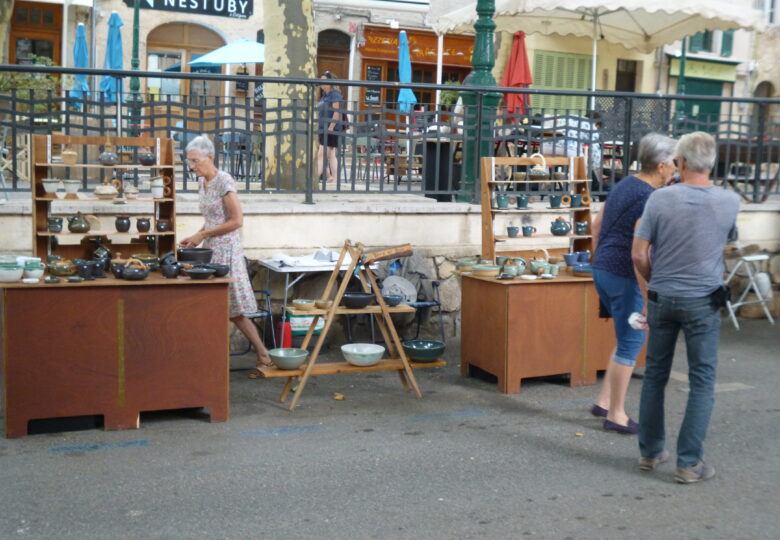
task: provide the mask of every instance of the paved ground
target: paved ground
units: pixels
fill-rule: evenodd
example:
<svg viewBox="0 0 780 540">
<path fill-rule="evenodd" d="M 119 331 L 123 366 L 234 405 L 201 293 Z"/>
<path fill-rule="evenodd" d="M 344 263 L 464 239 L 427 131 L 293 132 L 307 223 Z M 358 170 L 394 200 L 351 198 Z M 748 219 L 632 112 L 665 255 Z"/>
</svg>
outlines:
<svg viewBox="0 0 780 540">
<path fill-rule="evenodd" d="M 602 432 L 598 421 L 586 414 L 597 387 L 569 388 L 563 378 L 525 381 L 521 395 L 500 395 L 491 380 L 464 379 L 457 373 L 458 343 L 448 343 L 449 367 L 417 372 L 425 399 L 418 400 L 403 392 L 396 373 L 319 377 L 306 391 L 294 414 L 276 404 L 281 380 L 251 381 L 245 377 L 250 358 L 233 359 L 231 421 L 211 425 L 200 410 L 143 415 L 139 431 L 107 432 L 96 430 L 35 435 L 22 440 L 0 440 L 0 538 L 480 538 L 680 538 L 733 539 L 777 538 L 780 467 L 777 385 L 780 380 L 780 332 L 765 321 L 745 321 L 740 333 L 724 322 L 717 401 L 706 456 L 718 469 L 718 476 L 702 485 L 682 486 L 672 483 L 673 463 L 666 463 L 657 473 L 646 474 L 636 471 L 636 439 Z M 670 387 L 667 407 L 671 433 L 678 428 L 686 396 L 685 363 L 680 355 Z M 636 411 L 641 378 L 631 381 L 629 410 Z M 345 401 L 333 400 L 333 392 L 345 393 Z"/>
</svg>

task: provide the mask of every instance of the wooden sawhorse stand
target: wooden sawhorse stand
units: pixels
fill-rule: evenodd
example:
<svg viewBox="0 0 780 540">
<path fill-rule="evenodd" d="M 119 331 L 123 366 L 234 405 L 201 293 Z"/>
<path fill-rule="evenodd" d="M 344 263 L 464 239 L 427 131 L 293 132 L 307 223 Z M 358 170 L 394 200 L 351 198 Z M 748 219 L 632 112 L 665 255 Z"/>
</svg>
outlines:
<svg viewBox="0 0 780 540">
<path fill-rule="evenodd" d="M 315 345 L 314 349 L 303 367 L 295 370 L 281 370 L 273 366 L 257 368 L 263 377 L 288 377 L 279 398 L 282 404 L 286 401 L 295 378 L 300 376 L 300 382 L 289 407 L 290 412 L 295 408 L 310 376 L 340 373 L 351 373 L 396 370 L 406 391 L 411 387 L 418 398 L 423 397 L 413 373 L 413 368 L 440 367 L 447 364 L 440 358 L 433 362 L 419 363 L 410 362 L 404 351 L 391 317 L 391 313 L 414 313 L 414 308 L 407 305 L 390 307 L 385 303 L 375 277 L 368 267 L 378 261 L 411 255 L 412 249 L 409 244 L 380 250 L 366 251 L 361 243 L 354 245 L 347 239 L 321 298 L 330 299 L 334 288 L 338 285 L 331 307 L 327 309 L 304 310 L 287 308 L 292 315 L 314 315 L 312 322 L 300 348 L 306 351 L 320 317 L 325 317 L 325 323 Z M 386 344 L 389 356 L 373 366 L 355 366 L 345 362 L 315 364 L 336 315 L 369 314 L 373 315 Z M 359 279 L 364 291 L 375 295 L 377 305 L 356 309 L 345 308 L 340 305 L 350 279 L 353 274 Z M 351 256 L 351 261 L 340 282 L 339 273 L 347 253 Z"/>
</svg>

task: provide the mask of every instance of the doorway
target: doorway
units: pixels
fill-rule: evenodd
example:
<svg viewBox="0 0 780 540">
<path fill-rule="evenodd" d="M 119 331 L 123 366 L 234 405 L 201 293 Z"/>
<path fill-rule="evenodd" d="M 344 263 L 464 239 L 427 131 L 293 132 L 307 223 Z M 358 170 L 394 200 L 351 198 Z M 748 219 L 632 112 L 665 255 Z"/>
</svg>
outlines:
<svg viewBox="0 0 780 540">
<path fill-rule="evenodd" d="M 346 34 L 337 30 L 324 30 L 318 34 L 317 63 L 317 78 L 326 71 L 330 71 L 337 79 L 349 79 L 350 75 L 348 72 L 349 65 L 350 43 L 350 37 Z M 337 88 L 346 99 L 347 95 L 345 88 Z"/>
<path fill-rule="evenodd" d="M 48 58 L 56 65 L 61 65 L 62 5 L 34 2 L 21 1 L 17 0 L 13 7 L 9 46 L 9 61 L 13 64 L 34 64 L 36 56 Z"/>
<path fill-rule="evenodd" d="M 684 107 L 686 122 L 686 129 L 703 131 L 711 133 L 717 132 L 720 113 L 721 101 L 707 101 L 685 100 Z M 722 96 L 723 88 L 723 82 L 704 79 L 686 78 L 685 83 L 685 95 L 692 95 Z"/>
</svg>

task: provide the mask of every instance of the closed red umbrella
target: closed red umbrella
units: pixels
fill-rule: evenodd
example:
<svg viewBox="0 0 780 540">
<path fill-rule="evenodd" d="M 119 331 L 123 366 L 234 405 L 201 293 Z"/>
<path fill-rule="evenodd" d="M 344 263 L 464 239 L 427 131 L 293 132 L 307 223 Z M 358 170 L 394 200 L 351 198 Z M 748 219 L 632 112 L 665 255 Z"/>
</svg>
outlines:
<svg viewBox="0 0 780 540">
<path fill-rule="evenodd" d="M 532 75 L 528 61 L 525 42 L 525 32 L 519 31 L 514 34 L 514 37 L 510 59 L 500 84 L 503 87 L 528 88 L 533 82 Z M 531 107 L 530 95 L 507 93 L 505 96 L 505 104 L 506 112 L 510 114 L 519 113 L 524 113 L 527 107 Z"/>
</svg>

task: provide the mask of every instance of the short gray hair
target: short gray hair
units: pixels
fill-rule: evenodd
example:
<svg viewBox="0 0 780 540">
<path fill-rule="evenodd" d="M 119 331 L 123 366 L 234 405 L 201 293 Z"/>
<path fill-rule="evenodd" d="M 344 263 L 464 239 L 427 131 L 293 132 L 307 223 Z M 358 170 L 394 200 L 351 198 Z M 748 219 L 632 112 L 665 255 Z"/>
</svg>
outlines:
<svg viewBox="0 0 780 540">
<path fill-rule="evenodd" d="M 679 140 L 676 147 L 676 156 L 686 160 L 686 166 L 693 171 L 703 173 L 710 173 L 714 166 L 717 154 L 716 146 L 716 142 L 713 136 L 704 132 L 699 131 L 688 134 L 682 136 Z"/>
<path fill-rule="evenodd" d="M 639 143 L 638 154 L 638 158 L 641 172 L 646 173 L 651 173 L 655 171 L 659 163 L 668 163 L 672 161 L 675 156 L 675 149 L 676 141 L 670 137 L 656 133 L 649 133 L 642 138 Z"/>
<path fill-rule="evenodd" d="M 215 156 L 215 148 L 212 142 L 207 135 L 203 134 L 192 139 L 186 146 L 186 152 L 194 151 L 205 156 Z"/>
</svg>

